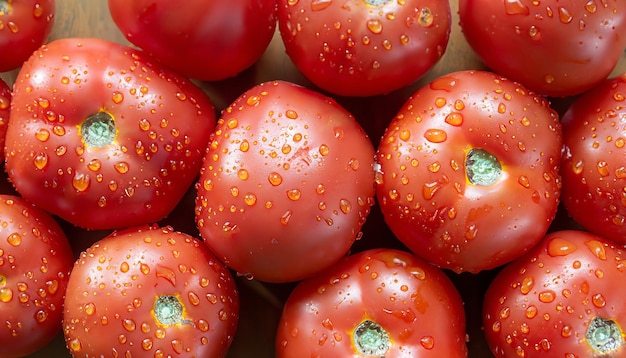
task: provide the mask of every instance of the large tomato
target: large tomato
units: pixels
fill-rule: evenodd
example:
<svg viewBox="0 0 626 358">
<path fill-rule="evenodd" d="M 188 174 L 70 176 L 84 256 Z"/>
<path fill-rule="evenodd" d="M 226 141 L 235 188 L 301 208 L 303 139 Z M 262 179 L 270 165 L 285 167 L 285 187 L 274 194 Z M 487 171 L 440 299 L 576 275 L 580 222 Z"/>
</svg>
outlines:
<svg viewBox="0 0 626 358">
<path fill-rule="evenodd" d="M 216 259 L 202 242 L 186 234 L 174 231 L 169 227 L 150 226 L 123 230 L 101 239 L 81 254 L 73 267 L 68 284 L 63 319 L 63 328 L 67 346 L 73 356 L 78 357 L 114 356 L 135 357 L 164 357 L 173 356 L 224 357 L 234 337 L 238 321 L 239 301 L 234 279 L 223 263 Z"/>
<path fill-rule="evenodd" d="M 473 49 L 490 69 L 504 76 L 520 82 L 530 89 L 544 95 L 557 96 L 568 96 L 581 93 L 597 85 L 609 75 L 618 62 L 626 46 L 626 0 L 572 0 L 564 2 L 557 0 L 507 0 L 503 1 L 483 0 L 460 0 L 459 5 L 460 24 L 465 37 Z"/>
<path fill-rule="evenodd" d="M 217 80 L 232 77 L 249 67 L 260 58 L 274 35 L 276 24 L 276 0 L 189 0 L 181 1 L 159 0 L 141 0 L 137 1 L 117 0 L 108 0 L 109 10 L 114 21 L 129 41 L 143 49 L 171 68 L 186 76 L 203 80 Z"/>
<path fill-rule="evenodd" d="M 451 14 L 448 0 L 418 0 L 396 1 L 384 0 L 308 1 L 278 0 L 278 20 L 280 32 L 288 55 L 300 71 L 311 81 L 322 89 L 339 95 L 362 96 L 384 94 L 411 84 L 432 68 L 445 52 L 451 29 Z"/>
<path fill-rule="evenodd" d="M 119 228 L 159 221 L 172 210 L 196 178 L 200 168 L 202 157 L 215 124 L 215 110 L 203 91 L 189 81 L 159 65 L 140 51 L 100 39 L 76 39 L 66 38 L 44 45 L 24 65 L 16 77 L 6 141 L 6 169 L 13 184 L 21 195 L 43 208 L 78 226 L 93 229 Z"/>
<path fill-rule="evenodd" d="M 4 160 L 4 145 L 10 112 L 11 90 L 4 80 L 0 79 L 0 162 Z"/>
<path fill-rule="evenodd" d="M 562 167 L 563 187 L 562 199 L 569 215 L 586 229 L 623 244 L 626 243 L 626 151 L 624 147 L 626 142 L 626 73 L 605 82 L 577 99 L 568 109 L 563 116 L 564 146 Z"/>
<path fill-rule="evenodd" d="M 63 308 L 63 302 L 67 284 L 74 259 L 71 247 L 63 231 L 50 215 L 19 197 L 8 195 L 0 195 L 0 315 L 2 322 L 0 332 L 0 356 L 7 358 L 12 357 L 22 357 L 41 349 L 55 337 L 60 330 Z"/>
<path fill-rule="evenodd" d="M 444 75 L 418 90 L 403 106 L 385 131 L 378 148 L 379 173 L 377 179 L 377 195 L 385 220 L 395 235 L 416 254 L 441 267 L 472 272 L 494 268 L 514 259 L 530 248 L 544 236 L 557 211 L 560 191 L 559 167 L 561 154 L 562 136 L 558 115 L 551 109 L 547 100 L 527 90 L 523 86 L 492 73 L 480 71 L 463 71 Z"/>
<path fill-rule="evenodd" d="M 410 357 L 467 357 L 465 318 L 461 298 L 454 285 L 442 271 L 406 252 L 387 249 L 373 249 L 347 257 L 331 268 L 312 278 L 302 282 L 294 289 L 284 306 L 277 333 L 276 342 L 277 357 Z"/>
<path fill-rule="evenodd" d="M 248 90 L 223 111 L 206 154 L 198 186 L 196 218 L 200 233 L 210 248 L 234 270 L 264 281 L 295 281 L 314 274 L 336 262 L 346 253 L 357 238 L 374 202 L 374 147 L 354 117 L 330 98 L 291 83 L 276 81 L 263 83 Z"/>
<path fill-rule="evenodd" d="M 547 235 L 542 242 L 522 257 L 506 266 L 491 283 L 485 296 L 483 318 L 485 335 L 493 353 L 498 357 L 624 357 L 626 353 L 625 341 L 626 307 L 623 302 L 626 295 L 624 261 L 626 250 L 602 238 L 583 231 L 558 231 Z"/>
<path fill-rule="evenodd" d="M 15 69 L 21 66 L 23 62 L 27 60 L 35 50 L 47 40 L 54 24 L 55 4 L 55 0 L 0 0 L 0 54 L 0 72 L 3 72 Z"/>
</svg>

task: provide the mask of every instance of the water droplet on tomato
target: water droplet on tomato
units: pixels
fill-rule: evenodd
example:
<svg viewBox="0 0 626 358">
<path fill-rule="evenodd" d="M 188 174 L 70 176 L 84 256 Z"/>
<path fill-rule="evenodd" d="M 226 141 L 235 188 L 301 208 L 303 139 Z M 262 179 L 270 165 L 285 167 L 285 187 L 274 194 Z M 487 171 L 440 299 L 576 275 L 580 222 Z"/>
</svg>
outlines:
<svg viewBox="0 0 626 358">
<path fill-rule="evenodd" d="M 530 276 L 528 276 L 523 279 L 521 284 L 520 287 L 520 292 L 525 295 L 529 293 L 532 289 L 534 286 L 535 280 L 534 282 L 534 277 Z"/>
<path fill-rule="evenodd" d="M 348 163 L 348 166 L 351 170 L 356 171 L 359 169 L 359 164 L 360 166 L 359 160 L 355 158 L 351 158 Z"/>
<path fill-rule="evenodd" d="M 84 174 L 77 171 L 72 179 L 72 185 L 75 190 L 79 192 L 83 192 L 89 188 L 90 184 L 90 179 L 89 175 Z"/>
<path fill-rule="evenodd" d="M 573 17 L 570 13 L 565 7 L 559 6 L 558 9 L 559 14 L 559 18 L 562 23 L 566 24 L 570 23 L 573 19 Z"/>
<path fill-rule="evenodd" d="M 597 10 L 597 5 L 595 0 L 590 0 L 585 3 L 585 10 L 592 14 L 596 12 Z"/>
<path fill-rule="evenodd" d="M 445 121 L 447 123 L 454 126 L 459 126 L 463 124 L 464 119 L 461 113 L 456 112 L 452 112 L 446 116 Z"/>
<path fill-rule="evenodd" d="M 291 210 L 288 210 L 281 216 L 280 221 L 282 225 L 287 225 L 289 222 L 291 218 L 293 213 Z"/>
<path fill-rule="evenodd" d="M 538 312 L 537 306 L 531 305 L 527 307 L 525 311 L 525 316 L 529 319 L 531 319 L 537 316 Z"/>
<path fill-rule="evenodd" d="M 7 238 L 7 242 L 12 246 L 16 247 L 22 244 L 22 238 L 20 234 L 16 233 L 11 233 Z"/>
<path fill-rule="evenodd" d="M 601 260 L 607 260 L 605 248 L 602 242 L 601 242 L 597 240 L 591 240 L 584 243 L 587 247 L 597 258 Z"/>
<path fill-rule="evenodd" d="M 157 265 L 155 271 L 155 276 L 159 278 L 163 278 L 168 281 L 168 282 L 174 286 L 176 285 L 176 273 L 172 270 L 169 268 L 159 265 Z"/>
<path fill-rule="evenodd" d="M 529 178 L 527 176 L 523 175 L 522 175 L 518 177 L 518 183 L 525 188 L 529 188 L 530 186 Z"/>
<path fill-rule="evenodd" d="M 115 104 L 119 104 L 120 103 L 124 100 L 124 94 L 118 91 L 114 91 L 112 95 L 112 100 Z"/>
<path fill-rule="evenodd" d="M 504 0 L 504 4 L 506 13 L 510 15 L 528 15 L 529 13 L 529 8 L 520 0 Z"/>
<path fill-rule="evenodd" d="M 253 206 L 256 204 L 257 200 L 257 198 L 255 194 L 253 193 L 248 193 L 244 195 L 244 202 L 249 206 Z"/>
<path fill-rule="evenodd" d="M 596 166 L 597 172 L 603 177 L 605 177 L 609 175 L 610 174 L 609 172 L 608 163 L 605 161 L 601 160 L 600 162 L 599 160 Z"/>
<path fill-rule="evenodd" d="M 286 192 L 287 197 L 291 200 L 296 201 L 300 199 L 301 197 L 301 191 L 298 189 L 291 189 Z"/>
<path fill-rule="evenodd" d="M 575 244 L 565 239 L 558 237 L 554 237 L 548 244 L 547 252 L 550 256 L 554 257 L 565 256 L 577 250 L 577 246 Z"/>
<path fill-rule="evenodd" d="M 539 293 L 538 297 L 540 302 L 546 303 L 550 303 L 554 301 L 556 298 L 556 294 L 554 291 L 550 290 L 546 290 Z"/>
<path fill-rule="evenodd" d="M 434 16 L 430 8 L 428 7 L 422 7 L 419 13 L 417 20 L 418 24 L 425 27 L 429 27 L 433 25 L 434 21 Z"/>
<path fill-rule="evenodd" d="M 83 307 L 83 311 L 88 315 L 93 315 L 96 311 L 96 307 L 94 303 L 92 302 L 87 302 Z"/>
<path fill-rule="evenodd" d="M 602 294 L 598 293 L 599 294 L 595 294 L 592 298 L 593 305 L 598 308 L 602 308 L 602 307 L 606 306 L 606 300 L 604 296 Z"/>
<path fill-rule="evenodd" d="M 37 169 L 42 170 L 47 166 L 48 162 L 48 157 L 46 153 L 40 153 L 36 154 L 33 160 L 33 163 Z"/>
<path fill-rule="evenodd" d="M 528 35 L 534 40 L 539 40 L 543 37 L 542 36 L 540 29 L 534 25 L 531 25 L 528 31 Z M 554 79 L 553 76 L 552 79 Z M 547 82 L 550 83 L 552 82 Z"/>
<path fill-rule="evenodd" d="M 175 353 L 176 352 L 177 354 L 181 354 L 184 352 L 184 348 L 183 341 L 180 339 L 173 339 L 171 342 L 171 346 Z"/>
<path fill-rule="evenodd" d="M 379 34 L 382 32 L 383 26 L 381 21 L 377 19 L 371 19 L 366 22 L 366 25 L 368 29 L 368 30 L 375 34 Z"/>
<path fill-rule="evenodd" d="M 340 208 L 341 212 L 345 214 L 349 214 L 350 213 L 352 209 L 352 205 L 350 201 L 348 199 L 342 198 L 340 201 Z"/>
<path fill-rule="evenodd" d="M 44 128 L 40 128 L 35 134 L 36 139 L 42 142 L 44 142 L 48 140 L 50 136 L 50 132 L 46 129 Z"/>
<path fill-rule="evenodd" d="M 261 97 L 257 95 L 253 95 L 249 97 L 248 98 L 246 101 L 247 105 L 251 106 L 255 106 L 259 104 L 261 100 Z"/>
<path fill-rule="evenodd" d="M 72 353 L 77 353 L 81 352 L 82 348 L 82 343 L 79 338 L 74 338 L 70 340 L 69 340 L 67 345 L 69 349 Z"/>
<path fill-rule="evenodd" d="M 555 77 L 552 75 L 549 74 L 544 77 L 544 79 L 545 83 L 550 84 L 551 84 L 555 81 Z"/>
<path fill-rule="evenodd" d="M 129 170 L 129 164 L 126 162 L 122 161 L 114 164 L 114 167 L 117 172 L 121 174 L 124 174 L 128 172 Z"/>
<path fill-rule="evenodd" d="M 249 176 L 249 174 L 247 170 L 245 169 L 240 169 L 237 174 L 238 178 L 241 180 L 247 180 Z"/>
<path fill-rule="evenodd" d="M 0 289 L 0 302 L 7 303 L 11 301 L 13 297 L 13 291 L 11 288 L 7 287 L 3 287 L 1 288 Z"/>
<path fill-rule="evenodd" d="M 424 137 L 429 141 L 433 143 L 441 143 L 447 140 L 447 134 L 444 130 L 440 129 L 429 129 L 424 133 Z"/>
</svg>

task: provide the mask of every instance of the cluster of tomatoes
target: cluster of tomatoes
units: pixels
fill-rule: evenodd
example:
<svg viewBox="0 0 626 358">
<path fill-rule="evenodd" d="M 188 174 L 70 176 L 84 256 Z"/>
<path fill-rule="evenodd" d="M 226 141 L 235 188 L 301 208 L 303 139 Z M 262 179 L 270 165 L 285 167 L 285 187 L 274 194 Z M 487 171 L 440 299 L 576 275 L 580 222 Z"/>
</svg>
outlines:
<svg viewBox="0 0 626 358">
<path fill-rule="evenodd" d="M 50 0 L 0 0 L 0 71 L 15 74 L 9 85 L 0 80 L 0 141 L 4 170 L 0 197 L 0 357 L 19 357 L 42 351 L 60 334 L 70 356 L 233 357 L 232 343 L 243 335 L 271 337 L 271 345 L 259 339 L 253 352 L 268 351 L 277 357 L 463 357 L 489 354 L 475 343 L 482 340 L 495 357 L 592 357 L 625 355 L 626 291 L 620 284 L 626 276 L 626 74 L 610 77 L 626 50 L 626 3 L 622 0 L 452 0 L 310 0 L 215 1 L 107 0 L 109 15 L 131 46 L 99 38 L 66 37 L 48 41 L 60 3 Z M 458 25 L 473 52 L 488 69 L 450 71 L 413 88 L 446 54 L 451 32 Z M 255 81 L 250 73 L 277 36 L 300 77 Z M 242 298 L 252 290 L 257 301 L 267 301 L 280 312 L 269 333 L 247 329 L 246 315 L 260 309 Z M 214 93 L 229 83 L 234 93 Z M 393 116 L 378 119 L 392 107 Z"/>
</svg>

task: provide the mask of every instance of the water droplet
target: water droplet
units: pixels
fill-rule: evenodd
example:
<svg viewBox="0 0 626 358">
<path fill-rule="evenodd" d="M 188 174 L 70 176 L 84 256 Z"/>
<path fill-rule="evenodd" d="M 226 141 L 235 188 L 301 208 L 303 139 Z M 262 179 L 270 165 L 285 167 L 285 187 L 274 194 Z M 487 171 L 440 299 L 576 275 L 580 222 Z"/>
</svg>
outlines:
<svg viewBox="0 0 626 358">
<path fill-rule="evenodd" d="M 605 260 L 607 259 L 604 244 L 597 240 L 590 240 L 585 243 L 585 244 L 588 248 L 597 258 L 601 260 Z"/>
<path fill-rule="evenodd" d="M 375 34 L 380 34 L 382 31 L 383 26 L 381 21 L 377 19 L 371 19 L 366 22 L 366 25 L 368 29 L 368 30 Z"/>
<path fill-rule="evenodd" d="M 522 175 L 518 177 L 518 183 L 525 188 L 529 188 L 530 186 L 529 178 L 527 176 L 523 175 Z"/>
<path fill-rule="evenodd" d="M 117 172 L 121 174 L 124 174 L 128 172 L 129 170 L 129 164 L 126 162 L 121 161 L 114 164 L 114 167 Z"/>
<path fill-rule="evenodd" d="M 532 305 L 531 305 L 527 307 L 525 311 L 525 316 L 529 319 L 535 318 L 538 313 L 538 310 L 536 306 Z"/>
<path fill-rule="evenodd" d="M 73 353 L 79 353 L 82 349 L 82 345 L 81 341 L 77 338 L 73 338 L 68 342 L 68 346 L 69 350 Z"/>
<path fill-rule="evenodd" d="M 35 134 L 36 139 L 42 142 L 44 142 L 48 140 L 50 136 L 50 132 L 46 129 L 44 128 L 40 128 Z"/>
<path fill-rule="evenodd" d="M 540 32 L 539 28 L 534 25 L 531 25 L 528 31 L 529 36 L 534 40 L 538 40 L 542 38 L 541 32 Z"/>
<path fill-rule="evenodd" d="M 181 92 L 177 92 L 176 94 L 176 98 L 179 100 L 183 101 L 187 99 L 187 98 L 186 94 Z"/>
<path fill-rule="evenodd" d="M 560 21 L 565 24 L 567 24 L 571 22 L 573 18 L 573 17 L 566 8 L 565 8 L 561 6 L 559 8 L 558 6 L 559 17 Z"/>
<path fill-rule="evenodd" d="M 281 216 L 280 221 L 282 225 L 286 225 L 289 223 L 290 219 L 291 218 L 293 213 L 291 210 L 288 210 Z"/>
<path fill-rule="evenodd" d="M 565 256 L 577 250 L 577 246 L 575 244 L 565 239 L 558 237 L 556 237 L 549 241 L 547 250 L 549 255 L 553 257 Z"/>
<path fill-rule="evenodd" d="M 444 130 L 438 129 L 429 129 L 424 133 L 424 137 L 429 141 L 433 143 L 439 143 L 443 142 L 447 140 L 447 134 Z"/>
<path fill-rule="evenodd" d="M 123 93 L 116 91 L 114 91 L 112 95 L 112 101 L 116 104 L 117 104 L 121 103 L 124 99 L 124 97 Z"/>
<path fill-rule="evenodd" d="M 520 0 L 504 0 L 505 10 L 507 14 L 512 15 L 528 15 L 529 13 L 529 8 Z"/>
<path fill-rule="evenodd" d="M 348 199 L 342 198 L 340 201 L 340 208 L 341 212 L 345 214 L 349 214 L 350 213 L 352 209 L 352 205 L 350 201 Z"/>
<path fill-rule="evenodd" d="M 301 197 L 301 191 L 297 189 L 291 189 L 286 192 L 287 196 L 290 200 L 296 201 L 300 199 Z"/>
<path fill-rule="evenodd" d="M 602 294 L 598 293 L 599 294 L 595 294 L 592 298 L 592 301 L 595 307 L 601 308 L 605 306 L 606 304 L 606 300 Z"/>
<path fill-rule="evenodd" d="M 430 8 L 428 7 L 422 7 L 418 16 L 418 24 L 425 27 L 429 27 L 433 25 L 434 21 L 434 16 Z"/>
<path fill-rule="evenodd" d="M 434 348 L 434 337 L 430 336 L 425 336 L 420 339 L 420 343 L 425 349 L 430 350 Z"/>
<path fill-rule="evenodd" d="M 249 178 L 249 174 L 247 170 L 245 169 L 240 169 L 237 174 L 238 178 L 241 180 L 247 180 Z"/>
<path fill-rule="evenodd" d="M 233 129 L 237 127 L 238 125 L 238 120 L 235 118 L 231 118 L 227 121 L 226 125 L 229 129 Z"/>
<path fill-rule="evenodd" d="M 351 158 L 348 163 L 348 166 L 351 170 L 356 171 L 359 169 L 359 164 L 360 166 L 359 160 L 355 158 Z"/>
<path fill-rule="evenodd" d="M 275 172 L 270 172 L 268 176 L 268 180 L 272 186 L 277 186 L 281 184 L 283 180 L 282 176 L 279 173 Z"/>
<path fill-rule="evenodd" d="M 94 303 L 93 302 L 89 302 L 84 305 L 83 310 L 87 315 L 93 315 L 96 311 L 96 307 Z"/>
<path fill-rule="evenodd" d="M 445 121 L 447 123 L 454 126 L 459 126 L 463 124 L 464 119 L 461 113 L 456 112 L 452 112 L 446 116 Z"/>
<path fill-rule="evenodd" d="M 90 179 L 89 175 L 84 174 L 77 171 L 72 179 L 72 185 L 74 189 L 78 192 L 83 192 L 89 188 L 90 184 Z"/>
<path fill-rule="evenodd" d="M 423 198 L 427 200 L 431 200 L 437 192 L 442 186 L 439 182 L 433 182 L 429 183 L 425 183 L 423 186 L 422 191 Z"/>
<path fill-rule="evenodd" d="M 596 166 L 597 172 L 603 177 L 605 177 L 609 175 L 610 174 L 609 172 L 608 163 L 605 161 L 602 160 L 598 162 Z"/>
<path fill-rule="evenodd" d="M 0 302 L 7 303 L 11 301 L 13 297 L 13 290 L 8 287 L 4 287 L 0 288 Z"/>
<path fill-rule="evenodd" d="M 145 349 L 143 350 L 148 351 L 152 349 L 153 347 L 153 342 L 151 338 L 146 338 L 142 340 L 142 349 Z"/>
<path fill-rule="evenodd" d="M 261 97 L 257 95 L 251 95 L 246 101 L 247 105 L 251 106 L 255 106 L 259 104 L 261 100 Z"/>
<path fill-rule="evenodd" d="M 584 164 L 582 161 L 578 161 L 572 164 L 572 169 L 573 173 L 577 175 L 581 174 L 584 168 Z"/>
<path fill-rule="evenodd" d="M 22 242 L 22 236 L 17 233 L 12 233 L 7 237 L 7 241 L 10 245 L 15 247 L 19 246 Z"/>
<path fill-rule="evenodd" d="M 546 303 L 550 303 L 552 302 L 556 299 L 556 295 L 554 291 L 550 290 L 548 290 L 540 292 L 538 297 L 540 302 Z"/>
<path fill-rule="evenodd" d="M 253 193 L 246 193 L 244 196 L 244 202 L 249 206 L 253 206 L 256 204 L 257 200 L 257 198 L 255 194 Z"/>
<path fill-rule="evenodd" d="M 331 5 L 332 4 L 332 0 L 312 0 L 311 3 L 311 9 L 314 11 L 320 11 L 325 9 Z"/>
<path fill-rule="evenodd" d="M 534 285 L 534 277 L 530 276 L 526 276 L 522 281 L 520 288 L 521 293 L 525 295 L 529 293 L 532 289 Z"/>
<path fill-rule="evenodd" d="M 33 163 L 37 169 L 42 170 L 47 166 L 48 162 L 48 157 L 46 153 L 40 153 L 36 154 L 33 160 Z"/>
<path fill-rule="evenodd" d="M 555 77 L 552 75 L 549 74 L 544 77 L 544 79 L 545 83 L 550 84 L 551 84 L 555 81 Z"/>
</svg>

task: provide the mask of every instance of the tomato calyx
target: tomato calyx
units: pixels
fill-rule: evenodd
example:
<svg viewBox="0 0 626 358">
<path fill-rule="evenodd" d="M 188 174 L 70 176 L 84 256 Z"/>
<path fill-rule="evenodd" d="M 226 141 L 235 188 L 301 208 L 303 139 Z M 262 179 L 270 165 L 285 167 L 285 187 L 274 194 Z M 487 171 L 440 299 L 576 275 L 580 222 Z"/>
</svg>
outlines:
<svg viewBox="0 0 626 358">
<path fill-rule="evenodd" d="M 100 148 L 113 143 L 117 133 L 114 120 L 111 114 L 105 111 L 100 111 L 87 117 L 81 125 L 80 132 L 84 143 L 89 147 Z"/>
<path fill-rule="evenodd" d="M 365 320 L 359 324 L 354 331 L 353 336 L 354 344 L 359 353 L 368 356 L 382 357 L 386 354 L 390 347 L 390 338 L 388 332 L 379 324 L 371 320 Z"/>
<path fill-rule="evenodd" d="M 0 0 L 0 15 L 5 15 L 10 13 L 12 9 L 12 7 L 10 3 L 6 0 Z"/>
<path fill-rule="evenodd" d="M 473 148 L 469 150 L 466 156 L 466 161 L 465 165 L 467 178 L 471 184 L 483 186 L 488 186 L 496 182 L 502 173 L 502 166 L 495 156 L 483 149 Z"/>
<path fill-rule="evenodd" d="M 169 296 L 158 296 L 155 301 L 153 310 L 154 316 L 159 324 L 165 327 L 174 325 L 191 323 L 190 321 L 183 319 L 184 306 L 177 296 L 167 295 Z"/>
<path fill-rule="evenodd" d="M 620 327 L 615 321 L 608 319 L 604 319 L 600 317 L 594 317 L 588 326 L 585 337 L 587 342 L 594 351 L 594 352 L 603 356 L 612 352 L 614 352 L 624 345 L 624 341 Z"/>
<path fill-rule="evenodd" d="M 391 2 L 391 0 L 364 0 L 364 1 L 367 5 L 377 7 L 386 5 L 386 4 Z"/>
</svg>

